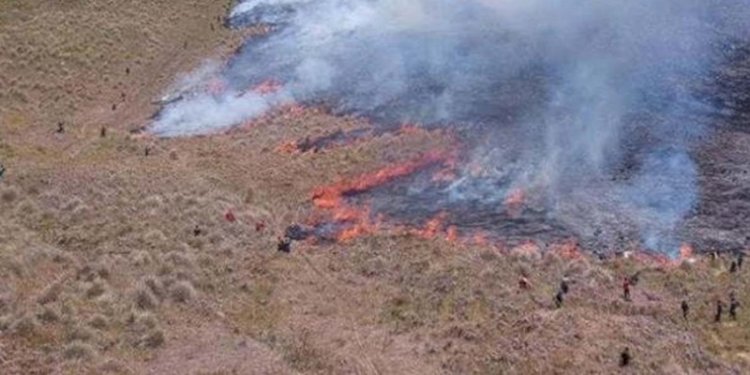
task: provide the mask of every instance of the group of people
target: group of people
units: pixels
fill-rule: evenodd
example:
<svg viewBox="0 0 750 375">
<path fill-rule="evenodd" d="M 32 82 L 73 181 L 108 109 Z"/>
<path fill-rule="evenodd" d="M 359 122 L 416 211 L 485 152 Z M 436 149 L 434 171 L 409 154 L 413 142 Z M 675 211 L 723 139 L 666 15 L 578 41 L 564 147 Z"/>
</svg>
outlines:
<svg viewBox="0 0 750 375">
<path fill-rule="evenodd" d="M 570 287 L 568 278 L 564 277 L 560 283 L 559 287 L 554 297 L 554 303 L 557 308 L 562 308 L 565 296 L 569 293 Z M 625 277 L 622 284 L 622 298 L 626 301 L 631 301 L 631 287 L 635 285 L 638 281 L 640 272 L 631 276 Z M 731 291 L 729 295 L 728 313 L 732 320 L 736 320 L 738 311 L 740 304 L 734 291 Z M 735 273 L 741 270 L 744 260 L 744 253 L 740 252 L 732 261 L 730 267 L 730 273 Z M 714 322 L 721 322 L 722 317 L 727 306 L 723 300 L 717 298 L 716 305 L 716 309 L 714 317 Z M 632 356 L 627 346 L 620 354 L 620 366 L 628 366 L 632 360 Z M 682 300 L 680 306 L 683 318 L 687 321 L 689 317 L 690 306 L 687 300 Z M 529 283 L 524 275 L 519 282 L 520 289 L 528 289 Z"/>
</svg>

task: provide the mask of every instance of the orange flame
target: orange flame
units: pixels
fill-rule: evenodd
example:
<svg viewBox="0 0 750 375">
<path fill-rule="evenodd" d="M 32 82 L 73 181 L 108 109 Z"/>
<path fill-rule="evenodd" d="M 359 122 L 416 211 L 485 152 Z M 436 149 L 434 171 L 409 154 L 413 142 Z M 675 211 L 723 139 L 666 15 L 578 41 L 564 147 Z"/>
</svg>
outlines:
<svg viewBox="0 0 750 375">
<path fill-rule="evenodd" d="M 488 244 L 487 234 L 482 231 L 477 231 L 473 236 L 473 243 L 476 245 L 480 246 L 484 246 Z"/>
<path fill-rule="evenodd" d="M 538 245 L 531 241 L 527 241 L 515 247 L 510 250 L 512 254 L 532 257 L 536 256 L 540 254 L 540 250 Z"/>
<path fill-rule="evenodd" d="M 225 92 L 227 88 L 227 83 L 223 79 L 219 78 L 213 78 L 206 83 L 206 91 L 210 94 L 215 95 L 219 95 Z"/>
<path fill-rule="evenodd" d="M 447 160 L 450 156 L 444 153 L 438 152 L 430 152 L 421 157 L 404 163 L 405 164 L 387 167 L 373 173 L 363 175 L 353 180 L 347 181 L 342 181 L 336 184 L 321 188 L 316 190 L 313 195 L 313 202 L 317 207 L 327 209 L 332 209 L 342 205 L 342 196 L 346 194 L 361 192 L 368 190 L 381 185 L 396 178 L 411 174 L 418 170 L 427 166 Z"/>
<path fill-rule="evenodd" d="M 250 89 L 251 91 L 263 95 L 274 93 L 280 91 L 283 86 L 280 82 L 272 79 L 264 81 Z"/>
<path fill-rule="evenodd" d="M 505 208 L 511 216 L 517 216 L 521 213 L 525 200 L 525 194 L 524 190 L 518 188 L 510 191 L 507 195 L 504 201 Z"/>
<path fill-rule="evenodd" d="M 692 259 L 693 258 L 694 250 L 692 246 L 689 244 L 685 243 L 681 245 L 679 252 L 679 260 L 682 261 L 688 261 Z"/>
<path fill-rule="evenodd" d="M 330 211 L 330 218 L 335 221 L 348 224 L 343 231 L 337 235 L 337 240 L 345 242 L 360 236 L 372 234 L 380 227 L 381 218 L 372 220 L 369 208 L 352 207 L 344 199 L 344 195 L 365 191 L 381 185 L 399 177 L 408 175 L 433 164 L 444 163 L 452 157 L 452 153 L 434 151 L 423 155 L 415 159 L 396 165 L 383 168 L 375 172 L 362 175 L 350 180 L 343 180 L 335 184 L 323 187 L 315 190 L 312 199 L 314 206 L 320 209 Z M 424 228 L 413 232 L 414 234 L 429 238 L 435 237 L 443 228 L 443 223 L 446 214 L 441 214 L 429 221 Z"/>
<path fill-rule="evenodd" d="M 550 251 L 555 254 L 557 254 L 561 257 L 565 259 L 577 259 L 583 257 L 583 254 L 580 249 L 578 242 L 573 239 L 571 239 L 560 243 L 554 244 L 550 247 Z"/>
<path fill-rule="evenodd" d="M 456 242 L 458 238 L 457 228 L 452 225 L 448 227 L 446 235 L 446 240 L 450 242 Z"/>
</svg>

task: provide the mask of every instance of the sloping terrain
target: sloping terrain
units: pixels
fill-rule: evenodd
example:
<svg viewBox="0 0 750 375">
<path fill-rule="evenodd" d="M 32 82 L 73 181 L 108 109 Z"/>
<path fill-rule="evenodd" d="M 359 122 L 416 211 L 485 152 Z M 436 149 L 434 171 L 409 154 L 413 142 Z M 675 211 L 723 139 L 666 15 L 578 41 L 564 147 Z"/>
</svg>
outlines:
<svg viewBox="0 0 750 375">
<path fill-rule="evenodd" d="M 160 139 L 136 132 L 158 108 L 153 104 L 179 73 L 195 70 L 208 56 L 229 55 L 241 42 L 242 33 L 222 27 L 229 1 L 3 1 L 0 6 L 0 57 L 0 162 L 7 168 L 0 182 L 0 373 L 228 374 L 347 373 L 377 374 L 500 373 L 617 373 L 621 350 L 629 346 L 633 359 L 623 373 L 743 373 L 750 371 L 749 274 L 746 268 L 730 273 L 731 253 L 682 263 L 637 256 L 600 259 L 579 253 L 574 244 L 529 244 L 502 249 L 491 244 L 382 232 L 343 242 L 293 242 L 291 254 L 276 252 L 277 238 L 290 225 L 308 220 L 314 190 L 345 177 L 362 175 L 397 161 L 412 159 L 451 142 L 443 134 L 417 131 L 379 136 L 365 142 L 314 153 L 287 153 L 278 151 L 286 142 L 364 126 L 363 119 L 333 116 L 315 108 L 287 107 L 225 134 L 188 138 Z M 727 218 L 726 235 L 740 247 L 748 245 L 739 235 L 747 229 L 742 192 L 747 190 L 747 119 L 741 116 L 699 150 L 702 190 L 711 190 L 700 209 Z M 716 299 L 728 303 L 731 290 L 742 304 L 735 322 L 725 312 L 721 323 L 713 323 Z M 559 310 L 552 301 L 564 276 L 570 280 L 570 292 Z M 638 274 L 629 303 L 622 298 L 622 279 Z M 685 321 L 679 308 L 682 300 L 689 301 L 690 314 Z M 724 202 L 735 198 L 739 204 L 728 209 Z M 725 250 L 706 246 L 696 251 Z"/>
</svg>

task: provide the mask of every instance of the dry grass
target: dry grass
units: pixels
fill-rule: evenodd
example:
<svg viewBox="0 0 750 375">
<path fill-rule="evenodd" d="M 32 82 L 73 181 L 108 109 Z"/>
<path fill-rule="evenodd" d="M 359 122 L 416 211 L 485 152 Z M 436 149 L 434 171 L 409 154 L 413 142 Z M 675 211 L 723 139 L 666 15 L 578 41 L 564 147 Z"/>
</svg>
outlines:
<svg viewBox="0 0 750 375">
<path fill-rule="evenodd" d="M 619 350 L 629 345 L 634 357 L 631 373 L 724 373 L 750 370 L 750 313 L 742 308 L 737 322 L 711 323 L 714 299 L 736 289 L 740 301 L 750 301 L 748 270 L 731 276 L 725 259 L 664 271 L 646 269 L 630 303 L 620 299 L 620 279 L 648 266 L 625 259 L 603 262 L 589 259 L 571 260 L 550 255 L 535 259 L 501 256 L 490 248 L 383 235 L 335 245 L 297 245 L 288 257 L 274 252 L 275 235 L 307 215 L 312 188 L 444 145 L 443 137 L 419 133 L 400 137 L 386 136 L 364 144 L 317 154 L 289 155 L 273 152 L 274 147 L 288 140 L 358 125 L 358 119 L 336 118 L 309 109 L 300 116 L 284 112 L 261 120 L 254 127 L 211 137 L 162 140 L 129 137 L 127 130 L 144 122 L 154 108 L 149 103 L 179 72 L 188 71 L 205 57 L 231 50 L 239 37 L 221 28 L 209 29 L 226 9 L 226 2 L 197 0 L 168 2 L 144 1 L 0 1 L 0 45 L 11 47 L 0 49 L 0 161 L 9 168 L 0 186 L 0 344 L 5 350 L 0 365 L 3 373 L 142 373 L 195 342 L 194 326 L 208 325 L 217 344 L 201 349 L 206 358 L 223 358 L 212 373 L 232 373 L 235 341 L 248 340 L 258 346 L 235 353 L 260 353 L 256 364 L 284 362 L 282 373 L 616 373 Z M 562 276 L 572 278 L 572 290 L 562 309 L 554 309 L 552 299 Z M 688 297 L 692 307 L 689 323 L 681 320 L 679 302 Z M 525 292 L 516 287 L 520 275 L 527 272 L 533 287 Z M 190 373 L 183 360 L 165 366 L 176 373 Z M 68 124 L 64 135 L 53 134 L 57 120 Z M 223 217 L 230 208 L 239 220 L 230 224 Z M 260 220 L 268 226 L 262 233 L 253 228 Z M 102 125 L 109 129 L 105 138 L 98 136 Z M 144 157 L 146 145 L 154 151 Z"/>
</svg>

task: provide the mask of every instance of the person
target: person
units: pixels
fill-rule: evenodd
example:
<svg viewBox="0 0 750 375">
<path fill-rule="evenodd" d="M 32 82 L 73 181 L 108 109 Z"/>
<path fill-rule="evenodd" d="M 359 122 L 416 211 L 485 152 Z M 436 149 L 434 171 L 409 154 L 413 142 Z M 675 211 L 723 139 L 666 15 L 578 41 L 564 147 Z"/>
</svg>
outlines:
<svg viewBox="0 0 750 375">
<path fill-rule="evenodd" d="M 60 134 L 64 133 L 65 131 L 64 124 L 65 123 L 61 121 L 57 123 L 57 128 L 56 132 Z"/>
<path fill-rule="evenodd" d="M 560 284 L 560 291 L 564 294 L 568 294 L 569 290 L 569 286 L 567 278 L 563 278 Z"/>
<path fill-rule="evenodd" d="M 290 253 L 291 251 L 291 241 L 292 240 L 287 237 L 279 237 L 278 240 L 277 250 L 280 252 L 286 253 Z"/>
<path fill-rule="evenodd" d="M 525 276 L 521 276 L 519 279 L 518 284 L 520 289 L 525 290 L 530 288 L 530 284 L 528 280 Z"/>
<path fill-rule="evenodd" d="M 737 300 L 734 292 L 733 291 L 730 295 L 730 302 L 729 311 L 730 317 L 734 320 L 738 319 L 737 318 L 737 310 L 740 306 L 740 304 Z"/>
<path fill-rule="evenodd" d="M 564 301 L 564 294 L 562 290 L 558 290 L 557 294 L 555 296 L 555 304 L 557 308 L 561 308 Z"/>
<path fill-rule="evenodd" d="M 151 147 L 150 146 L 146 146 L 144 150 L 144 154 L 145 156 L 149 156 L 151 151 Z"/>
<path fill-rule="evenodd" d="M 102 126 L 100 130 L 100 136 L 101 138 L 105 138 L 107 133 L 107 128 L 103 126 Z"/>
<path fill-rule="evenodd" d="M 626 301 L 630 301 L 630 278 L 626 277 L 623 282 L 623 296 Z"/>
<path fill-rule="evenodd" d="M 194 230 L 193 228 L 193 233 L 195 237 L 199 236 L 202 232 L 202 231 L 199 226 L 200 225 L 195 225 Z"/>
<path fill-rule="evenodd" d="M 621 367 L 625 367 L 629 365 L 632 359 L 630 352 L 628 347 L 625 347 L 623 351 L 621 352 L 620 357 L 620 365 Z"/>
<path fill-rule="evenodd" d="M 689 312 L 689 306 L 687 301 L 685 300 L 683 300 L 681 304 L 681 307 L 683 318 L 687 321 L 688 316 Z"/>
<path fill-rule="evenodd" d="M 721 321 L 721 317 L 723 313 L 724 304 L 723 303 L 720 299 L 717 299 L 716 304 L 716 312 L 714 321 L 718 323 L 719 322 Z"/>
<path fill-rule="evenodd" d="M 730 273 L 736 273 L 738 269 L 738 265 L 736 261 L 733 260 L 731 263 L 730 268 Z"/>
</svg>

